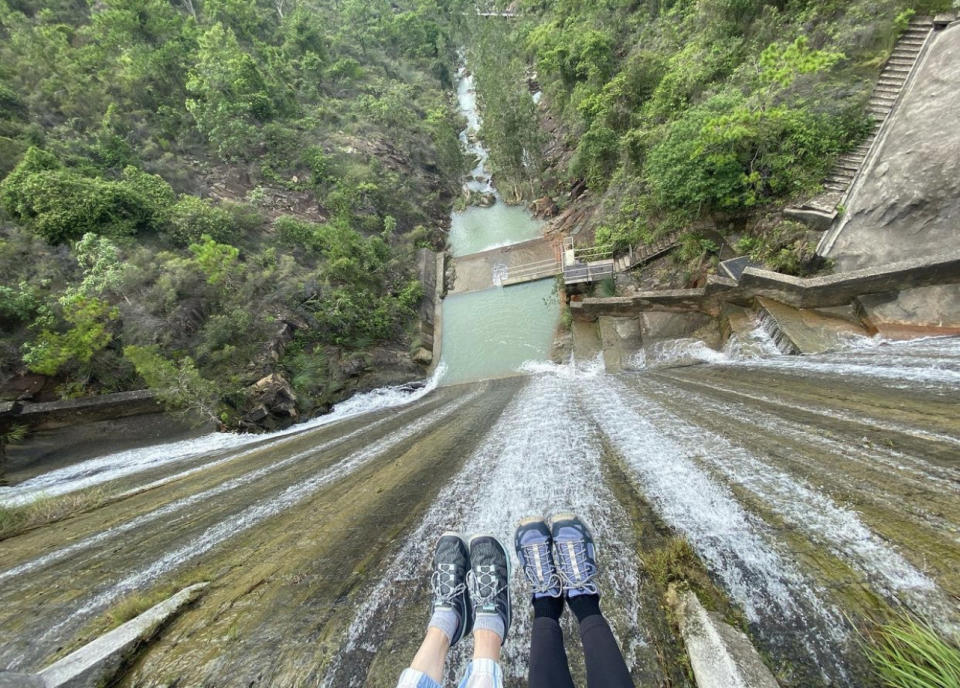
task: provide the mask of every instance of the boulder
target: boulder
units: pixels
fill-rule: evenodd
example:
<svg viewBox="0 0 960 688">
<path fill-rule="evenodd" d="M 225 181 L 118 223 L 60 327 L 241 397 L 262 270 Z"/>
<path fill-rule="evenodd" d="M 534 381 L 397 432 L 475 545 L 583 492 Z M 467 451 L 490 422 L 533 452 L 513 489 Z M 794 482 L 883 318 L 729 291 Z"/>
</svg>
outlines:
<svg viewBox="0 0 960 688">
<path fill-rule="evenodd" d="M 256 431 L 262 430 L 271 431 L 288 427 L 299 420 L 299 413 L 297 409 L 297 398 L 288 381 L 281 374 L 273 373 L 262 378 L 247 389 L 247 409 L 241 418 L 240 425 L 245 429 Z"/>
</svg>

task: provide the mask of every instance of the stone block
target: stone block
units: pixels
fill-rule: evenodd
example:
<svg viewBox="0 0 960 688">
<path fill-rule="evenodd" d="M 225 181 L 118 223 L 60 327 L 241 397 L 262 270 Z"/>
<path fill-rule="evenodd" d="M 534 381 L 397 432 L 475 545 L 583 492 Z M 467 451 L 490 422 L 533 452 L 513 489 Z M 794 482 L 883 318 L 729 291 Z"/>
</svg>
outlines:
<svg viewBox="0 0 960 688">
<path fill-rule="evenodd" d="M 698 688 L 779 688 L 775 678 L 745 634 L 724 622 L 718 614 L 706 610 L 692 591 L 673 588 L 669 591 L 669 601 L 675 612 L 686 649 Z"/>
<path fill-rule="evenodd" d="M 162 626 L 200 595 L 208 583 L 199 583 L 187 588 L 44 669 L 38 674 L 46 688 L 94 688 L 111 683 L 117 671 L 131 659 L 139 646 L 153 637 Z"/>
</svg>

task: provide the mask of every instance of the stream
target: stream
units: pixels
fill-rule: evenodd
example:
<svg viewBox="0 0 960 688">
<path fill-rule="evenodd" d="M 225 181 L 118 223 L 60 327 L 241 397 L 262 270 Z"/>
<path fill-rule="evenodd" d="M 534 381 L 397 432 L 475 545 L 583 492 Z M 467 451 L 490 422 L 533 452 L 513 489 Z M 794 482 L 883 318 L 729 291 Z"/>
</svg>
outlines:
<svg viewBox="0 0 960 688">
<path fill-rule="evenodd" d="M 651 351 L 628 371 L 610 374 L 599 360 L 547 362 L 559 311 L 551 280 L 448 297 L 443 304 L 443 357 L 428 385 L 414 393 L 385 389 L 353 398 L 322 418 L 268 436 L 217 435 L 98 457 L 0 489 L 0 504 L 22 504 L 43 495 L 68 495 L 93 488 L 102 491 L 101 506 L 0 542 L 0 669 L 35 671 L 142 608 L 193 582 L 212 581 L 203 597 L 165 628 L 123 677 L 124 686 L 373 686 L 391 688 L 415 651 L 427 623 L 430 556 L 435 539 L 444 530 L 489 531 L 510 544 L 517 519 L 573 508 L 592 524 L 599 544 L 601 602 L 639 686 L 690 686 L 678 664 L 680 653 L 644 562 L 674 537 L 683 535 L 785 686 L 870 686 L 855 624 L 880 611 L 906 607 L 945 630 L 958 629 L 960 586 L 960 337 L 909 341 L 853 340 L 844 350 L 811 356 L 781 356 L 759 326 L 750 339 L 718 352 L 685 340 Z M 501 205 L 454 214 L 450 247 L 458 255 L 535 236 L 541 229 L 524 210 Z M 524 686 L 531 621 L 523 581 L 516 575 L 511 587 L 517 606 L 502 660 L 508 686 Z M 459 95 L 469 126 L 461 139 L 480 161 L 467 183 L 493 191 L 475 132 L 480 125 L 469 75 L 462 71 Z M 574 676 L 585 675 L 574 629 L 566 620 Z M 447 676 L 452 683 L 468 656 L 470 642 L 453 651 Z"/>
</svg>

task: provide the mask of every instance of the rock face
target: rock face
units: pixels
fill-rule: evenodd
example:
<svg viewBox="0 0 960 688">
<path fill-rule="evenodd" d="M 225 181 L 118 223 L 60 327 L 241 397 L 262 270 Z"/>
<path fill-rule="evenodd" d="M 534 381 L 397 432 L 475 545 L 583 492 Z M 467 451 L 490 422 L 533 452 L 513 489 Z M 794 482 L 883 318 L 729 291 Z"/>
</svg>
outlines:
<svg viewBox="0 0 960 688">
<path fill-rule="evenodd" d="M 242 418 L 240 425 L 248 430 L 276 430 L 288 427 L 297 421 L 299 416 L 296 406 L 297 398 L 289 382 L 280 375 L 273 373 L 261 379 L 248 389 L 249 409 Z"/>
<path fill-rule="evenodd" d="M 851 194 L 845 214 L 833 244 L 825 253 L 836 262 L 837 271 L 846 271 L 928 255 L 960 246 L 960 134 L 957 115 L 960 110 L 960 24 L 955 24 L 936 34 L 913 82 L 908 88 L 885 133 L 876 154 Z M 904 291 L 896 303 L 887 298 L 882 305 L 868 311 L 874 324 L 883 332 L 884 326 L 928 326 L 946 328 L 960 326 L 960 287 L 940 287 Z"/>
</svg>

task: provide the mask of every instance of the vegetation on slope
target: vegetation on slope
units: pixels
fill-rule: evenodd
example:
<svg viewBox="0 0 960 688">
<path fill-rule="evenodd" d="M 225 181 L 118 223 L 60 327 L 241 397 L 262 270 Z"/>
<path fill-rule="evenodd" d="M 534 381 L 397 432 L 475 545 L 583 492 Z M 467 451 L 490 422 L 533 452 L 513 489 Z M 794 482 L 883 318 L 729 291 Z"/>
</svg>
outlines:
<svg viewBox="0 0 960 688">
<path fill-rule="evenodd" d="M 292 380 L 302 412 L 325 404 L 343 385 L 343 370 L 363 370 L 373 346 L 383 344 L 405 355 L 421 291 L 414 269 L 416 248 L 442 246 L 442 231 L 463 167 L 456 136 L 459 126 L 450 98 L 457 2 L 361 0 L 56 0 L 0 0 L 0 386 L 29 372 L 54 378 L 60 397 L 141 388 L 146 380 L 176 402 L 232 424 L 244 403 L 244 389 L 265 374 L 279 371 Z M 293 342 L 278 342 L 278 332 L 293 330 Z"/>
<path fill-rule="evenodd" d="M 814 194 L 836 156 L 858 144 L 870 127 L 864 108 L 879 70 L 913 13 L 928 13 L 949 8 L 952 0 L 776 0 L 601 0 L 521 0 L 510 4 L 524 15 L 496 32 L 479 32 L 482 63 L 497 54 L 502 65 L 529 64 L 544 95 L 541 121 L 554 123 L 550 131 L 568 153 L 537 160 L 532 154 L 520 165 L 517 150 L 532 151 L 530 98 L 486 97 L 486 121 L 523 122 L 489 140 L 498 174 L 519 188 L 541 178 L 547 183 L 529 194 L 549 194 L 563 208 L 584 184 L 597 211 L 591 221 L 598 243 L 623 248 L 679 228 L 688 229 L 682 255 L 694 263 L 719 247 L 699 230 L 707 226 L 744 241 L 742 248 L 780 268 L 798 272 L 809 255 L 803 235 L 767 216 L 790 201 Z M 522 74 L 513 74 L 513 94 L 525 91 Z"/>
<path fill-rule="evenodd" d="M 927 624 L 906 614 L 899 618 L 878 628 L 868 649 L 868 656 L 884 686 L 891 688 L 960 688 L 960 639 L 956 635 L 948 640 Z"/>
</svg>

